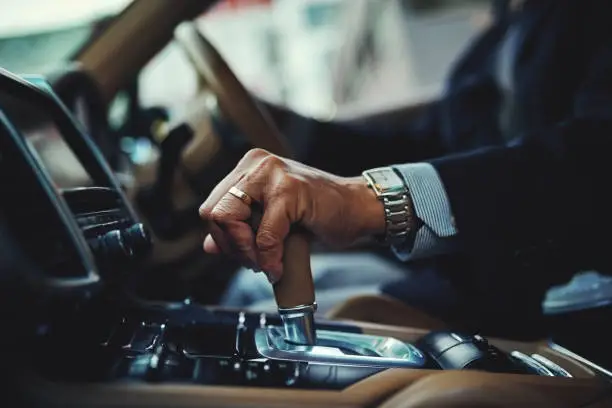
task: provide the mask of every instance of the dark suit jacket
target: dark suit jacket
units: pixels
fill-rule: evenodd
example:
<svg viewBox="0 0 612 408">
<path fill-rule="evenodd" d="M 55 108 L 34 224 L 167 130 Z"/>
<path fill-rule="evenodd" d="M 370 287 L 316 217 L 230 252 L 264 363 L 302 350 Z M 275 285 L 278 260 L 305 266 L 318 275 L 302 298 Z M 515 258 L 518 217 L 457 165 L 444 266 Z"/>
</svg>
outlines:
<svg viewBox="0 0 612 408">
<path fill-rule="evenodd" d="M 380 165 L 428 160 L 436 167 L 446 188 L 459 230 L 463 256 L 437 261 L 459 285 L 464 285 L 478 302 L 486 302 L 490 311 L 512 314 L 507 305 L 536 312 L 546 289 L 551 285 L 567 281 L 575 271 L 593 268 L 605 273 L 610 270 L 612 255 L 608 249 L 612 204 L 607 190 L 610 181 L 606 163 L 611 161 L 612 141 L 612 0 L 536 0 L 528 2 L 515 22 L 501 12 L 496 23 L 475 40 L 453 67 L 443 96 L 420 122 L 407 124 L 405 128 L 310 122 L 308 132 L 314 136 L 307 156 L 309 163 L 340 174 L 355 175 L 364 169 Z M 514 120 L 520 121 L 523 133 L 509 144 L 499 130 L 499 115 L 503 100 L 493 72 L 494 61 L 509 23 L 519 28 L 518 46 L 513 66 L 515 103 L 518 108 Z"/>
</svg>

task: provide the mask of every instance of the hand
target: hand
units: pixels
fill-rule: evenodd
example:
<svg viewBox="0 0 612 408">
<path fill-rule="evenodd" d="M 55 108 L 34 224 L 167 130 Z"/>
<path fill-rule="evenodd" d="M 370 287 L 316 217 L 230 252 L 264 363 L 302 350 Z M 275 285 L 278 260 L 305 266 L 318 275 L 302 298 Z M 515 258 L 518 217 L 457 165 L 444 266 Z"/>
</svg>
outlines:
<svg viewBox="0 0 612 408">
<path fill-rule="evenodd" d="M 253 149 L 244 156 L 233 171 L 218 184 L 200 208 L 200 216 L 207 224 L 210 230 L 204 241 L 204 250 L 209 253 L 223 253 L 235 255 L 247 266 L 257 270 L 263 270 L 272 282 L 278 281 L 283 273 L 283 243 L 293 225 L 301 225 L 327 244 L 338 247 L 348 245 L 362 237 L 383 233 L 385 229 L 384 209 L 382 204 L 361 177 L 347 178 L 336 176 L 289 159 L 281 158 L 261 149 Z M 263 205 L 263 214 L 256 236 L 248 222 L 251 215 L 251 208 L 238 198 L 228 193 L 231 187 L 236 187 Z"/>
</svg>

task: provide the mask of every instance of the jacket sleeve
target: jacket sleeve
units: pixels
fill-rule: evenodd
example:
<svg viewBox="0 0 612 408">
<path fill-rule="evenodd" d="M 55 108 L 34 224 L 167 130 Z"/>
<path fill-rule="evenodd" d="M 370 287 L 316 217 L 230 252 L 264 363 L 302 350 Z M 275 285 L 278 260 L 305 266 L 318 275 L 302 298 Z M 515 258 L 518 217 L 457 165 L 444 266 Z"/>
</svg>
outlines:
<svg viewBox="0 0 612 408">
<path fill-rule="evenodd" d="M 594 269 L 605 272 L 609 269 L 612 258 L 607 247 L 608 235 L 612 228 L 610 213 L 612 201 L 607 190 L 610 185 L 610 156 L 612 149 L 612 37 L 609 33 L 600 33 L 599 38 L 604 38 L 590 65 L 589 71 L 574 100 L 573 114 L 563 122 L 524 137 L 510 145 L 499 147 L 491 147 L 431 160 L 445 187 L 459 233 L 462 249 L 472 263 L 465 280 L 482 281 L 482 287 L 494 280 L 514 281 L 544 289 L 551 285 L 564 282 L 579 270 Z"/>
<path fill-rule="evenodd" d="M 359 174 L 365 169 L 388 165 L 392 163 L 414 162 L 441 155 L 444 151 L 440 138 L 438 114 L 438 105 L 435 101 L 419 116 L 413 120 L 400 124 L 379 120 L 372 122 L 359 120 L 343 121 L 321 121 L 300 115 L 287 109 L 267 103 L 263 103 L 271 112 L 283 132 L 290 140 L 291 145 L 296 147 L 299 160 L 318 168 L 343 176 L 354 176 Z"/>
</svg>

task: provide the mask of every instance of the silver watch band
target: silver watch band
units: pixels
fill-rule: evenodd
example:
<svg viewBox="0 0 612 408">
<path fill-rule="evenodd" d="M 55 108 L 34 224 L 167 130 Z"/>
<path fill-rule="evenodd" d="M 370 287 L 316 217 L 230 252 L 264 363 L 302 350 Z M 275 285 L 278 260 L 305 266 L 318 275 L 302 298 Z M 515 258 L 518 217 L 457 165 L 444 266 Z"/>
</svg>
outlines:
<svg viewBox="0 0 612 408">
<path fill-rule="evenodd" d="M 390 167 L 384 167 L 364 171 L 363 175 L 369 185 L 383 204 L 385 214 L 386 232 L 383 240 L 392 245 L 402 244 L 412 234 L 413 217 L 412 204 L 408 189 L 401 177 Z"/>
<path fill-rule="evenodd" d="M 407 192 L 403 194 L 395 196 L 383 196 L 382 201 L 384 206 L 386 226 L 385 240 L 392 245 L 398 244 L 404 242 L 412 232 L 410 228 L 412 211 L 410 210 L 411 202 L 410 198 Z"/>
</svg>

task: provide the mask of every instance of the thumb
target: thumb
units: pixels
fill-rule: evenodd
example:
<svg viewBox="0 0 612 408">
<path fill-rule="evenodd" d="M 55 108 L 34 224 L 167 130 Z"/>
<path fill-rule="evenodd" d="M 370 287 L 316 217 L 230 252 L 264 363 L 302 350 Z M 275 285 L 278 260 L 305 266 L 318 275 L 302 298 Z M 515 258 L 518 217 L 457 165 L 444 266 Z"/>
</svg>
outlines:
<svg viewBox="0 0 612 408">
<path fill-rule="evenodd" d="M 269 280 L 273 283 L 277 282 L 281 277 L 283 273 L 283 261 L 284 241 L 289 233 L 291 225 L 286 206 L 283 202 L 272 202 L 265 210 L 258 228 L 255 240 L 257 249 L 257 262 L 259 266 L 267 275 Z"/>
<path fill-rule="evenodd" d="M 208 234 L 205 238 L 203 245 L 204 249 L 205 252 L 211 254 L 218 254 L 222 252 L 222 251 L 211 234 Z"/>
</svg>

